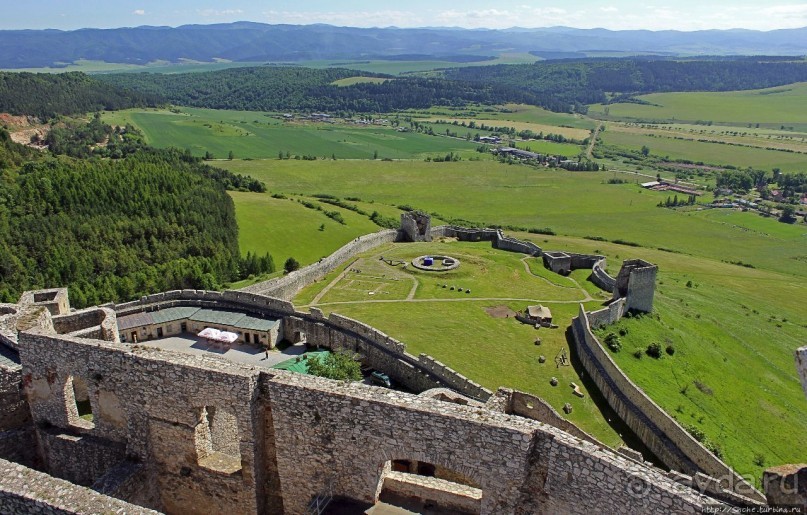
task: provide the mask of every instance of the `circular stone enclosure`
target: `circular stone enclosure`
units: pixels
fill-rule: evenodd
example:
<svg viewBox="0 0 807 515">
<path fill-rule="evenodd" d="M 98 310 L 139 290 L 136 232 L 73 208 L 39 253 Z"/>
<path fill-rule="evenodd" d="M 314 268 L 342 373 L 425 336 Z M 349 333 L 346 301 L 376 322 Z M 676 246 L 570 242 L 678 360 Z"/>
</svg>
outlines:
<svg viewBox="0 0 807 515">
<path fill-rule="evenodd" d="M 460 260 L 451 256 L 429 255 L 422 255 L 412 260 L 412 264 L 415 268 L 426 271 L 439 272 L 443 272 L 453 270 L 460 266 Z"/>
</svg>

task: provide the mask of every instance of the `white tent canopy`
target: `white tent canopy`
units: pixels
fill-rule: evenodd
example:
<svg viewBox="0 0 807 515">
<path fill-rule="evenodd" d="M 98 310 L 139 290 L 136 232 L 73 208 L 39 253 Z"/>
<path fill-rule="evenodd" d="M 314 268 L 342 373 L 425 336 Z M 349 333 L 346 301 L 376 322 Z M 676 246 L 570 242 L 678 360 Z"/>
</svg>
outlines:
<svg viewBox="0 0 807 515">
<path fill-rule="evenodd" d="M 226 343 L 233 343 L 238 339 L 238 335 L 235 333 L 227 331 L 223 331 L 213 328 L 208 327 L 202 330 L 197 336 L 204 338 L 208 340 L 212 340 L 221 342 Z"/>
</svg>

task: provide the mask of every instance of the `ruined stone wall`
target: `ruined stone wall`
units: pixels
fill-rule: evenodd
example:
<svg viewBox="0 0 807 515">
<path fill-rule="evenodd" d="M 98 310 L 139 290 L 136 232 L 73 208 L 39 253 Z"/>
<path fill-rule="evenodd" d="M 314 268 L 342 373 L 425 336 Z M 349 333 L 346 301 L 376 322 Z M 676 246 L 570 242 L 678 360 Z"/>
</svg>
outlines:
<svg viewBox="0 0 807 515">
<path fill-rule="evenodd" d="M 116 318 L 115 312 L 111 309 L 103 307 L 94 307 L 63 315 L 53 316 L 53 322 L 54 330 L 59 334 L 69 334 L 77 337 L 99 339 L 107 341 L 119 341 Z"/>
<path fill-rule="evenodd" d="M 764 501 L 761 495 L 724 463 L 707 450 L 628 378 L 614 362 L 592 331 L 587 313 L 581 304 L 579 314 L 572 322 L 572 327 L 577 354 L 582 364 L 610 405 L 650 450 L 667 466 L 690 475 L 701 472 L 720 480 L 725 488 L 759 501 Z"/>
<path fill-rule="evenodd" d="M 82 513 L 124 513 L 134 515 L 159 514 L 157 512 L 104 495 L 91 490 L 28 468 L 22 465 L 0 459 L 0 513 L 63 515 Z"/>
<path fill-rule="evenodd" d="M 431 229 L 431 217 L 423 213 L 415 212 L 405 212 L 400 215 L 402 237 L 405 241 L 418 242 L 431 241 L 432 236 Z"/>
<path fill-rule="evenodd" d="M 524 417 L 554 426 L 576 437 L 600 446 L 605 447 L 602 443 L 564 418 L 544 400 L 534 395 L 506 388 L 499 388 L 486 405 L 491 409 L 508 414 Z"/>
<path fill-rule="evenodd" d="M 352 257 L 385 243 L 391 243 L 398 239 L 399 231 L 388 229 L 357 238 L 318 262 L 307 266 L 278 278 L 273 279 L 242 288 L 244 292 L 261 294 L 285 300 L 290 300 L 304 287 L 320 279 L 330 272 L 336 269 Z"/>
<path fill-rule="evenodd" d="M 797 369 L 800 375 L 803 388 L 806 396 L 807 396 L 807 347 L 802 347 L 796 351 L 796 363 Z"/>
<path fill-rule="evenodd" d="M 423 354 L 417 357 L 407 353 L 405 344 L 364 323 L 333 313 L 327 319 L 298 312 L 295 316 L 284 319 L 285 331 L 291 336 L 298 332 L 304 333 L 308 345 L 317 345 L 337 351 L 342 349 L 360 353 L 368 365 L 389 375 L 392 380 L 416 392 L 442 387 L 448 387 L 474 399 L 485 400 L 490 397 L 491 392 L 448 367 Z"/>
<path fill-rule="evenodd" d="M 594 329 L 612 324 L 620 320 L 625 312 L 626 299 L 622 298 L 611 302 L 607 307 L 596 311 L 587 313 L 589 324 L 592 329 Z"/>
<path fill-rule="evenodd" d="M 437 506 L 444 510 L 451 510 L 461 513 L 479 513 L 481 509 L 481 497 L 478 489 L 433 477 L 422 476 L 415 474 L 396 472 L 390 472 L 383 479 L 383 491 L 395 494 L 404 498 L 411 498 L 422 499 L 425 503 Z"/>
<path fill-rule="evenodd" d="M 0 431 L 12 429 L 18 429 L 30 423 L 30 413 L 26 402 L 22 394 L 22 366 L 14 364 L 5 364 L 0 361 Z"/>
<path fill-rule="evenodd" d="M 8 460 L 31 467 L 35 466 L 38 460 L 36 446 L 34 430 L 32 426 L 29 426 L 19 429 L 0 431 L 0 459 Z"/>
<path fill-rule="evenodd" d="M 523 253 L 532 256 L 540 256 L 543 250 L 537 245 L 531 242 L 509 237 L 501 236 L 496 243 L 496 248 L 507 251 Z"/>
<path fill-rule="evenodd" d="M 638 310 L 651 313 L 653 302 L 656 276 L 658 268 L 651 263 L 638 259 L 624 260 L 616 279 L 614 290 L 614 299 L 627 298 L 626 310 Z"/>
<path fill-rule="evenodd" d="M 152 480 L 157 484 L 163 509 L 169 513 L 235 512 L 254 513 L 261 510 L 262 500 L 258 495 L 264 470 L 260 466 L 263 445 L 257 383 L 258 372 L 251 368 L 214 358 L 186 355 L 137 346 L 130 348 L 114 343 L 69 337 L 22 333 L 19 339 L 25 389 L 37 430 L 46 469 L 69 475 L 68 479 L 100 479 L 110 468 L 113 458 L 87 460 L 87 447 L 100 456 L 103 448 L 122 448 L 125 455 L 152 465 Z M 208 427 L 204 412 L 209 407 L 227 409 L 235 415 L 238 438 L 238 455 L 220 460 L 206 461 L 205 444 L 199 436 Z M 93 419 L 90 424 L 76 416 L 71 378 L 83 378 L 87 383 Z M 68 463 L 83 464 L 85 469 L 81 471 L 66 468 Z"/>
<path fill-rule="evenodd" d="M 279 481 L 285 513 L 303 513 L 313 497 L 325 492 L 373 503 L 389 460 L 417 460 L 458 472 L 480 486 L 482 492 L 481 513 L 647 513 L 698 512 L 705 500 L 689 489 L 681 487 L 657 471 L 575 438 L 547 425 L 482 409 L 413 396 L 384 389 L 340 383 L 288 373 L 279 373 L 273 377 L 267 376 L 265 386 L 275 431 L 274 436 Z M 629 486 L 638 481 L 643 488 L 642 495 L 633 494 Z"/>
<path fill-rule="evenodd" d="M 567 273 L 571 271 L 571 256 L 564 252 L 543 252 L 543 258 L 544 266 L 555 273 Z"/>
<path fill-rule="evenodd" d="M 236 290 L 230 290 L 222 292 L 201 290 L 175 290 L 142 297 L 138 300 L 122 304 L 112 305 L 118 316 L 122 316 L 144 311 L 150 311 L 177 306 L 217 307 L 221 309 L 237 309 L 248 312 L 265 313 L 275 314 L 279 318 L 285 315 L 290 315 L 295 312 L 293 304 L 287 301 L 259 294 Z"/>
<path fill-rule="evenodd" d="M 593 283 L 602 289 L 609 292 L 613 292 L 616 284 L 616 279 L 610 276 L 605 270 L 606 262 L 606 258 L 604 256 L 593 265 L 591 279 Z"/>
<path fill-rule="evenodd" d="M 66 433 L 61 430 L 51 430 L 41 429 L 37 431 L 39 448 L 45 459 L 48 473 L 56 477 L 67 479 L 72 483 L 84 486 L 91 486 L 103 475 L 125 458 L 125 445 L 120 442 L 116 442 L 101 438 L 95 438 L 90 435 L 81 435 Z"/>
</svg>

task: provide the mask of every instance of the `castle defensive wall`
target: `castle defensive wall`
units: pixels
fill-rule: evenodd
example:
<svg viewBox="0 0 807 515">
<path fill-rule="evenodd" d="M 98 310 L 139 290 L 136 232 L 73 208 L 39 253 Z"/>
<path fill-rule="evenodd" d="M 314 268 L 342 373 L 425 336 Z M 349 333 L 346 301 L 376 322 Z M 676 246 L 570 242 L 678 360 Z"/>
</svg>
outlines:
<svg viewBox="0 0 807 515">
<path fill-rule="evenodd" d="M 304 513 L 319 499 L 346 498 L 370 505 L 387 495 L 420 497 L 462 513 L 588 513 L 593 512 L 698 513 L 707 505 L 752 505 L 764 502 L 763 496 L 693 439 L 618 369 L 591 330 L 618 320 L 628 309 L 651 310 L 656 266 L 640 260 L 626 261 L 616 279 L 604 272 L 605 258 L 558 252 L 559 267 L 599 266 L 615 297 L 604 309 L 588 313 L 582 307 L 571 328 L 577 356 L 611 406 L 670 471 L 664 471 L 644 461 L 640 454 L 625 448 L 616 453 L 569 422 L 538 397 L 506 389 L 491 392 L 427 355 L 412 356 L 401 342 L 361 322 L 335 314 L 325 317 L 319 310 L 297 311 L 289 300 L 300 289 L 357 255 L 383 243 L 408 239 L 404 230 L 380 232 L 357 239 L 318 263 L 242 291 L 219 292 L 187 290 L 159 293 L 131 302 L 70 312 L 66 289 L 26 293 L 17 305 L 0 305 L 0 512 L 73 513 L 108 511 L 186 513 Z M 239 364 L 212 356 L 185 355 L 121 341 L 116 318 L 180 307 L 223 309 L 280 321 L 280 334 L 286 339 L 357 352 L 372 366 L 419 395 Z M 498 230 L 429 225 L 423 221 L 413 225 L 422 237 L 454 237 L 464 241 L 491 241 L 495 247 L 545 258 L 546 254 L 535 244 L 506 237 Z M 40 475 L 56 492 L 25 485 Z M 804 348 L 796 357 L 807 389 Z M 82 402 L 91 408 L 91 421 L 78 415 Z M 426 467 L 432 475 L 403 473 Z"/>
</svg>

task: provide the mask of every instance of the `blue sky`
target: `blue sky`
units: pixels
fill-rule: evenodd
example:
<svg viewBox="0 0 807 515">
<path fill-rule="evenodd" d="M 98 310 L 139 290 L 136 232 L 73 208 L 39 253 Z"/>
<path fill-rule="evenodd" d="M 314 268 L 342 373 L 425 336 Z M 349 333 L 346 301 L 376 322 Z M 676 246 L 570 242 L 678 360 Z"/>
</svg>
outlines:
<svg viewBox="0 0 807 515">
<path fill-rule="evenodd" d="M 630 0 L 544 0 L 538 1 L 490 0 L 410 0 L 393 2 L 386 0 L 288 0 L 270 1 L 248 0 L 216 1 L 194 0 L 72 0 L 42 0 L 24 2 L 3 0 L 0 29 L 31 29 L 54 28 L 67 30 L 88 27 L 102 28 L 147 25 L 207 24 L 245 20 L 268 23 L 285 23 L 298 24 L 325 23 L 342 26 L 373 27 L 397 26 L 401 27 L 454 26 L 470 28 L 544 27 L 562 25 L 581 28 L 601 27 L 610 29 L 689 30 L 742 28 L 766 30 L 807 26 L 807 3 L 803 0 L 648 0 L 641 2 Z"/>
</svg>

